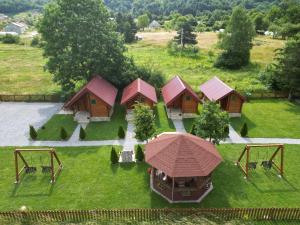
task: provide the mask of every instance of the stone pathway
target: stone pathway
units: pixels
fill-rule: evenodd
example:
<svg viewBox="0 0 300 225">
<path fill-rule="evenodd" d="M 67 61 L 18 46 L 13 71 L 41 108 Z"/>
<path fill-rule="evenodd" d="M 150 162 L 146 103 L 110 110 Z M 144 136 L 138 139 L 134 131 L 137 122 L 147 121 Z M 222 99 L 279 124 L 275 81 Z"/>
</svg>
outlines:
<svg viewBox="0 0 300 225">
<path fill-rule="evenodd" d="M 176 131 L 176 132 L 185 133 L 186 133 L 186 131 L 182 120 L 176 119 L 172 119 L 172 121 L 175 127 Z"/>
</svg>

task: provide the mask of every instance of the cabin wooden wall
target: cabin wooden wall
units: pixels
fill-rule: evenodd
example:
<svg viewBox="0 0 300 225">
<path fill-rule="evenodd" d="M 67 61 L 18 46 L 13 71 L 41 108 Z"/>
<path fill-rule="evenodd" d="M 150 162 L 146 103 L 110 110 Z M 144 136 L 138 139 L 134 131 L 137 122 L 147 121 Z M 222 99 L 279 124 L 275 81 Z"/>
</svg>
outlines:
<svg viewBox="0 0 300 225">
<path fill-rule="evenodd" d="M 198 103 L 192 96 L 187 93 L 184 93 L 182 96 L 182 112 L 185 113 L 196 113 L 198 109 Z"/>
<path fill-rule="evenodd" d="M 131 100 L 127 103 L 126 104 L 127 109 L 132 109 L 134 105 L 135 104 L 137 103 L 135 102 L 140 102 L 145 104 L 149 106 L 151 108 L 153 108 L 154 102 L 140 94 L 139 94 L 137 95 Z"/>
<path fill-rule="evenodd" d="M 228 96 L 227 111 L 230 113 L 241 113 L 242 109 L 243 101 L 241 97 L 237 94 L 236 93 L 232 93 L 232 94 Z"/>
</svg>

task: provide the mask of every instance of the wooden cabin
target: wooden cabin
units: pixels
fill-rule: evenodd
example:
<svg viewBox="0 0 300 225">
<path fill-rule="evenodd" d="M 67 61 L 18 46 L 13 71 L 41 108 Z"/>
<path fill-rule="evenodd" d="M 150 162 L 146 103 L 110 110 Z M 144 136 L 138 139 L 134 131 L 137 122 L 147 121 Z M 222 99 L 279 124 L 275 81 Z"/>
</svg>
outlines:
<svg viewBox="0 0 300 225">
<path fill-rule="evenodd" d="M 218 165 L 222 162 L 222 158 L 213 144 L 205 140 L 190 134 L 176 133 L 163 133 L 145 145 L 145 160 L 152 167 L 151 169 L 150 184 L 153 191 L 171 203 L 188 202 L 200 203 L 213 189 L 212 180 L 212 174 Z"/>
<path fill-rule="evenodd" d="M 198 105 L 200 101 L 200 100 L 198 96 L 192 89 L 189 85 L 178 76 L 176 76 L 165 85 L 162 89 L 162 94 L 167 110 L 167 111 L 169 118 L 179 119 L 183 117 L 194 117 L 198 111 Z"/>
<path fill-rule="evenodd" d="M 108 120 L 112 114 L 115 101 L 118 92 L 116 88 L 106 80 L 99 76 L 95 76 L 92 80 L 81 89 L 75 96 L 71 98 L 71 100 L 66 103 L 64 107 L 66 109 L 71 110 L 75 113 L 75 117 L 88 117 L 80 119 L 86 120 L 84 119 L 95 121 L 99 121 Z"/>
<path fill-rule="evenodd" d="M 229 113 L 231 117 L 240 117 L 241 115 L 243 105 L 245 101 L 245 98 L 236 91 L 230 87 L 222 81 L 217 77 L 215 77 L 200 86 L 200 90 L 202 94 L 202 100 L 205 101 L 212 101 L 219 102 L 220 105 L 223 110 L 228 112 Z"/>
<path fill-rule="evenodd" d="M 141 79 L 138 78 L 130 84 L 124 89 L 121 101 L 121 105 L 125 106 L 127 110 L 131 110 L 136 103 L 138 102 L 143 103 L 147 105 L 152 109 L 153 107 L 157 102 L 157 98 L 155 88 L 146 82 Z"/>
</svg>

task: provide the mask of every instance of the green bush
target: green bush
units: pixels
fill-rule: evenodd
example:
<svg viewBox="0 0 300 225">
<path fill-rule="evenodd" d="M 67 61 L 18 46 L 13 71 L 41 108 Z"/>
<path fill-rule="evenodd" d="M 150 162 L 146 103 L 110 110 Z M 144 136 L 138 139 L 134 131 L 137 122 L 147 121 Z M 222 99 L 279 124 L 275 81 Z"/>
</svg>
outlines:
<svg viewBox="0 0 300 225">
<path fill-rule="evenodd" d="M 80 132 L 79 136 L 80 140 L 84 140 L 86 137 L 86 133 L 85 129 L 83 129 L 82 125 L 80 128 Z"/>
<path fill-rule="evenodd" d="M 229 126 L 226 126 L 224 130 L 224 131 L 228 138 L 229 134 Z"/>
<path fill-rule="evenodd" d="M 170 55 L 177 56 L 182 56 L 192 58 L 199 58 L 199 54 L 200 50 L 197 46 L 191 45 L 187 45 L 183 48 L 179 45 L 173 41 L 169 41 L 167 47 L 168 52 Z"/>
<path fill-rule="evenodd" d="M 195 124 L 193 122 L 190 132 L 191 133 L 189 134 L 196 135 L 195 130 Z"/>
<path fill-rule="evenodd" d="M 248 134 L 248 128 L 247 123 L 244 123 L 240 132 L 240 133 L 242 137 L 246 137 Z"/>
<path fill-rule="evenodd" d="M 6 44 L 18 44 L 20 41 L 20 37 L 16 35 L 7 34 L 1 38 L 2 42 Z"/>
<path fill-rule="evenodd" d="M 66 140 L 68 137 L 67 131 L 66 131 L 64 127 L 61 127 L 60 134 L 60 136 L 62 140 Z"/>
<path fill-rule="evenodd" d="M 37 136 L 38 136 L 36 131 L 34 127 L 32 126 L 29 127 L 30 133 L 29 131 L 30 135 L 30 136 L 32 140 L 36 140 Z"/>
<path fill-rule="evenodd" d="M 111 152 L 111 154 L 110 159 L 112 164 L 117 164 L 119 161 L 119 157 L 115 148 L 116 147 L 112 147 Z"/>
<path fill-rule="evenodd" d="M 123 126 L 120 126 L 118 132 L 118 136 L 120 139 L 124 139 L 125 137 L 125 132 Z"/>
<path fill-rule="evenodd" d="M 249 61 L 250 55 L 240 54 L 242 53 L 236 52 L 230 52 L 224 51 L 218 58 L 215 63 L 214 66 L 220 68 L 234 69 L 238 69 L 242 67 L 243 66 L 247 65 Z"/>
<path fill-rule="evenodd" d="M 34 47 L 39 46 L 40 40 L 41 39 L 37 36 L 34 36 L 32 40 L 31 41 L 31 46 Z"/>
<path fill-rule="evenodd" d="M 136 161 L 140 162 L 144 161 L 144 153 L 142 147 L 139 145 L 138 144 L 135 156 Z"/>
</svg>

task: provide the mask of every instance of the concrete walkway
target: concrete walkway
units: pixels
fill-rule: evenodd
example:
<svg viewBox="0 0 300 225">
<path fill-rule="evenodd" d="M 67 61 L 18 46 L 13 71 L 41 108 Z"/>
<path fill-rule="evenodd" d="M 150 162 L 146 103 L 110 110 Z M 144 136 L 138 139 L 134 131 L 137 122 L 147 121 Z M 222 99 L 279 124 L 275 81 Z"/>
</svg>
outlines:
<svg viewBox="0 0 300 225">
<path fill-rule="evenodd" d="M 177 132 L 186 133 L 186 131 L 182 120 L 180 119 L 172 119 L 172 121 L 175 127 L 176 131 Z"/>
</svg>

